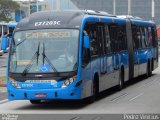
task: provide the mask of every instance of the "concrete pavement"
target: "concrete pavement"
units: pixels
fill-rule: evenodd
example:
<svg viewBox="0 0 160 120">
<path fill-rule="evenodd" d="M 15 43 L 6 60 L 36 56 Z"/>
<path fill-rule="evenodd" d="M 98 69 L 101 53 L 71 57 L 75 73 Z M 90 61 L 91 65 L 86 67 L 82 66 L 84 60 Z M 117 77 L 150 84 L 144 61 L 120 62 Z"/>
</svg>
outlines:
<svg viewBox="0 0 160 120">
<path fill-rule="evenodd" d="M 0 101 L 7 99 L 7 91 L 6 87 L 0 87 Z"/>
<path fill-rule="evenodd" d="M 2 55 L 4 56 L 0 56 L 0 87 L 5 86 L 6 86 L 6 77 L 5 79 L 6 74 L 7 60 L 8 54 L 6 53 L 4 54 Z"/>
<path fill-rule="evenodd" d="M 6 53 L 4 54 L 2 55 L 4 56 L 0 56 L 0 76 L 6 76 L 6 72 L 7 60 L 8 54 Z"/>
</svg>

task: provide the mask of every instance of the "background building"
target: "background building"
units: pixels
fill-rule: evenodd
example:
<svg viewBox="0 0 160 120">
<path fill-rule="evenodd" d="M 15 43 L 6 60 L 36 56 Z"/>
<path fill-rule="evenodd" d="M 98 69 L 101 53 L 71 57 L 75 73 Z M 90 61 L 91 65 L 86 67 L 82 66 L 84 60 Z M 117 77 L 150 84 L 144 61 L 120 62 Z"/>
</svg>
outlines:
<svg viewBox="0 0 160 120">
<path fill-rule="evenodd" d="M 47 1 L 48 0 L 13 0 L 16 1 L 18 3 L 20 7 L 19 6 L 19 10 L 17 10 L 16 9 L 15 14 L 12 14 L 12 18 L 15 18 L 15 21 L 18 22 L 22 19 L 26 17 L 31 16 L 29 15 L 35 12 L 37 12 L 37 7 L 38 9 L 38 11 L 42 11 L 49 10 L 48 5 L 49 5 Z M 51 1 L 53 0 L 49 0 Z"/>
<path fill-rule="evenodd" d="M 140 17 L 146 20 L 153 20 L 158 24 L 156 25 L 160 25 L 160 0 L 42 0 L 38 0 L 38 7 L 39 7 L 38 11 L 51 10 L 58 10 L 77 9 L 91 9 L 101 11 L 105 11 L 111 14 L 120 15 L 126 15 L 130 14 L 131 15 Z M 26 16 L 29 16 L 31 12 L 32 13 L 37 11 L 37 0 L 21 0 L 21 10 L 23 10 L 24 11 Z M 130 1 L 130 3 L 130 4 L 127 3 L 129 3 L 128 1 Z M 27 10 L 26 7 L 26 6 L 28 6 Z M 153 8 L 152 10 L 152 6 L 153 4 Z M 155 2 L 154 3 L 154 4 L 151 3 Z M 129 5 L 131 6 L 129 8 Z M 30 9 L 29 7 L 30 5 Z"/>
<path fill-rule="evenodd" d="M 75 6 L 76 6 L 80 9 L 87 9 L 102 10 L 107 12 L 111 14 L 114 14 L 114 1 L 115 1 L 115 14 L 118 15 L 128 15 L 128 2 L 129 0 L 75 0 L 71 0 Z M 154 6 L 153 13 L 154 11 L 154 16 L 152 16 L 152 0 L 130 0 L 130 4 L 131 6 L 130 11 L 130 15 L 137 16 L 147 20 L 152 20 L 153 18 L 155 22 L 159 25 L 160 25 L 160 0 L 153 0 L 155 4 L 154 4 L 153 8 Z"/>
</svg>

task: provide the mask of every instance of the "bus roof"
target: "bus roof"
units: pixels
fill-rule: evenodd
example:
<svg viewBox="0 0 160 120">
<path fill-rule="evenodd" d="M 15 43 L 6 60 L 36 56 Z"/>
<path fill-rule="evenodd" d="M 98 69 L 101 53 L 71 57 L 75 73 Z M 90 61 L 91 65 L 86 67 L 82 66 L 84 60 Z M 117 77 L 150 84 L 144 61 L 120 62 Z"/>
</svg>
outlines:
<svg viewBox="0 0 160 120">
<path fill-rule="evenodd" d="M 99 18 L 96 16 L 102 17 L 106 16 L 111 17 L 116 17 L 112 15 L 105 12 L 100 11 L 84 10 L 68 10 L 66 11 L 43 11 L 36 13 L 31 14 L 31 16 L 22 20 L 19 22 L 15 31 L 25 30 L 34 29 L 38 29 L 61 28 L 79 28 L 81 26 L 82 20 L 86 18 L 85 16 L 94 17 L 95 19 L 95 17 Z"/>
<path fill-rule="evenodd" d="M 144 20 L 141 18 L 136 16 L 124 15 L 120 15 L 116 17 L 120 18 L 129 19 L 130 20 L 132 24 L 136 25 L 145 26 L 155 26 L 155 23 L 152 21 L 148 21 Z"/>
<path fill-rule="evenodd" d="M 141 20 L 131 19 L 131 23 L 135 25 L 146 26 L 155 26 L 156 24 L 152 21 L 147 21 Z"/>
<path fill-rule="evenodd" d="M 15 31 L 31 29 L 39 29 L 56 28 L 76 28 L 74 27 L 79 26 L 81 25 L 81 21 L 84 15 L 82 12 L 78 11 L 62 11 L 64 12 L 56 11 L 44 11 L 40 12 L 31 14 L 29 18 L 26 18 L 22 20 L 19 22 Z"/>
<path fill-rule="evenodd" d="M 119 23 L 124 24 L 126 23 L 126 19 L 124 18 L 119 18 L 113 15 L 106 13 L 107 12 L 97 11 L 77 10 L 75 11 L 72 10 L 68 11 L 43 11 L 31 14 L 31 16 L 20 21 L 17 26 L 15 30 L 16 31 L 27 30 L 42 29 L 59 28 L 80 28 L 83 20 L 86 19 L 90 18 L 91 19 L 95 19 L 95 21 L 98 21 L 100 19 L 103 21 L 113 23 Z M 130 19 L 133 24 L 142 25 L 154 25 L 154 22 L 139 20 Z"/>
</svg>

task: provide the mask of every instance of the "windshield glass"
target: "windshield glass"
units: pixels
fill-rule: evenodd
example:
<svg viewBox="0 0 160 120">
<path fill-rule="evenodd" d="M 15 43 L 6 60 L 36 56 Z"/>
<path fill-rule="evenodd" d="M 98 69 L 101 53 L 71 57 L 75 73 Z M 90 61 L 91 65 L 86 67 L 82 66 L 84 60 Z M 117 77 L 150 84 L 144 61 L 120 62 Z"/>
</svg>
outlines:
<svg viewBox="0 0 160 120">
<path fill-rule="evenodd" d="M 15 73 L 21 73 L 26 72 L 27 66 L 30 66 L 29 70 L 27 70 L 27 73 L 39 73 L 48 72 L 46 73 L 53 72 L 66 72 L 73 71 L 77 69 L 78 46 L 79 30 L 73 29 L 46 29 L 42 30 L 33 30 L 16 32 L 14 36 L 14 40 L 11 47 L 10 56 L 10 72 Z"/>
</svg>

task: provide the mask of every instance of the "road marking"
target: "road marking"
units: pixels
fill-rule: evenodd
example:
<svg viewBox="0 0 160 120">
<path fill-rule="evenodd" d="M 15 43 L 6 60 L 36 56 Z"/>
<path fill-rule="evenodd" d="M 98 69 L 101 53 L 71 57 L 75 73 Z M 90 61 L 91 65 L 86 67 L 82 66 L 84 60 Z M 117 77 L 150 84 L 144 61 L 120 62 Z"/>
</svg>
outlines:
<svg viewBox="0 0 160 120">
<path fill-rule="evenodd" d="M 69 120 L 77 120 L 81 118 L 79 117 L 74 117 Z"/>
<path fill-rule="evenodd" d="M 7 99 L 0 101 L 0 105 L 1 104 L 8 102 L 8 99 Z"/>
<path fill-rule="evenodd" d="M 116 101 L 122 97 L 127 96 L 127 93 L 123 93 L 123 94 L 117 97 L 112 99 L 113 100 L 109 100 L 112 102 Z"/>
<path fill-rule="evenodd" d="M 139 97 L 143 95 L 143 93 L 141 93 L 136 96 L 130 99 L 129 101 L 132 101 Z"/>
<path fill-rule="evenodd" d="M 93 119 L 91 120 L 102 120 L 102 117 L 99 116 Z"/>
<path fill-rule="evenodd" d="M 142 85 L 136 88 L 138 89 L 146 86 L 149 85 L 153 84 L 154 82 L 158 81 L 156 78 L 155 80 L 145 83 Z"/>
<path fill-rule="evenodd" d="M 138 89 L 143 87 L 147 85 L 145 84 L 143 85 L 142 85 L 136 88 Z"/>
</svg>

